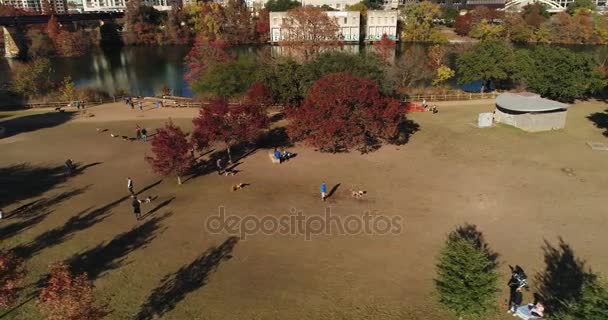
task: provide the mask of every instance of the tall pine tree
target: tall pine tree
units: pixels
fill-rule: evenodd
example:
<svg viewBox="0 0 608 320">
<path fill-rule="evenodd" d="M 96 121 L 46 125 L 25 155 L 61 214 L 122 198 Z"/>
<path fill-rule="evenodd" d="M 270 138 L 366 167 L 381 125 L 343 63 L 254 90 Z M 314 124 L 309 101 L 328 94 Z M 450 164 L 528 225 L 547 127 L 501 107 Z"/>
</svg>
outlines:
<svg viewBox="0 0 608 320">
<path fill-rule="evenodd" d="M 490 251 L 481 234 L 472 225 L 467 225 L 450 234 L 443 249 L 438 257 L 437 270 L 437 277 L 435 281 L 439 302 L 446 308 L 460 317 L 468 317 L 484 315 L 495 311 L 497 306 L 498 279 L 496 255 Z"/>
</svg>

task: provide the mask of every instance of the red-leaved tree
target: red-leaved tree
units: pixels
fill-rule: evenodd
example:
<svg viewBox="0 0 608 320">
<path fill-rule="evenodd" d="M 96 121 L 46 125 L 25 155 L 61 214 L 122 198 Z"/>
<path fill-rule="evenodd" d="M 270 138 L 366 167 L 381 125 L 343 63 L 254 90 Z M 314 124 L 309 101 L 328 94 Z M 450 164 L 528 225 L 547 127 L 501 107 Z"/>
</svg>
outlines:
<svg viewBox="0 0 608 320">
<path fill-rule="evenodd" d="M 197 37 L 195 43 L 186 57 L 185 62 L 188 70 L 185 76 L 185 80 L 190 83 L 200 80 L 201 77 L 210 65 L 218 63 L 222 63 L 235 58 L 234 56 L 228 52 L 229 45 L 225 42 L 221 40 L 209 41 L 201 37 Z"/>
<path fill-rule="evenodd" d="M 13 253 L 2 251 L 0 253 L 0 309 L 9 307 L 15 300 L 21 287 L 20 286 L 25 276 L 25 272 L 23 268 L 23 260 L 17 257 Z"/>
<path fill-rule="evenodd" d="M 346 73 L 333 73 L 325 76 L 314 83 L 300 107 L 288 110 L 288 116 L 290 123 L 287 129 L 291 138 L 303 140 L 310 145 L 323 151 L 336 152 L 347 151 L 352 148 L 357 148 L 362 151 L 366 151 L 373 147 L 378 145 L 380 141 L 391 141 L 397 138 L 399 133 L 399 126 L 404 119 L 404 110 L 397 100 L 384 97 L 375 82 Z"/>
<path fill-rule="evenodd" d="M 383 34 L 381 40 L 374 42 L 374 48 L 379 56 L 383 59 L 385 63 L 390 64 L 394 57 L 395 53 L 395 46 L 396 42 L 388 37 L 387 34 Z"/>
<path fill-rule="evenodd" d="M 46 30 L 47 33 L 49 37 L 53 42 L 54 43 L 56 43 L 58 39 L 57 39 L 61 30 L 60 31 L 60 26 L 58 22 L 58 19 L 53 15 L 52 15 L 47 23 Z"/>
<path fill-rule="evenodd" d="M 67 266 L 61 263 L 52 266 L 49 280 L 46 287 L 39 292 L 38 299 L 38 304 L 49 320 L 96 320 L 104 318 L 109 313 L 104 305 L 100 305 L 96 303 L 93 295 L 93 284 L 88 280 L 86 272 L 76 276 L 72 275 Z"/>
<path fill-rule="evenodd" d="M 244 142 L 252 141 L 259 136 L 261 130 L 267 128 L 269 121 L 265 109 L 261 105 L 246 102 L 240 105 L 230 106 L 226 100 L 218 98 L 211 101 L 209 105 L 201 108 L 199 112 L 199 116 L 193 120 L 194 128 L 193 137 L 203 137 L 209 141 L 220 141 L 224 143 L 226 147 L 229 162 L 232 164 L 231 147 L 239 143 Z"/>
<path fill-rule="evenodd" d="M 272 96 L 270 90 L 266 86 L 259 82 L 255 82 L 250 86 L 245 95 L 244 99 L 246 104 L 252 105 L 256 105 L 260 107 L 265 107 L 270 105 L 273 101 Z"/>
<path fill-rule="evenodd" d="M 472 27 L 472 21 L 473 19 L 470 13 L 466 13 L 468 14 L 457 16 L 454 23 L 454 29 L 457 34 L 463 36 L 467 36 L 469 33 Z"/>
<path fill-rule="evenodd" d="M 164 175 L 177 175 L 178 184 L 182 184 L 181 180 L 181 176 L 186 173 L 192 166 L 195 161 L 191 152 L 192 147 L 185 133 L 170 121 L 166 123 L 164 128 L 157 129 L 157 133 L 151 143 L 154 156 L 146 156 L 145 159 L 152 167 L 155 172 Z"/>
</svg>

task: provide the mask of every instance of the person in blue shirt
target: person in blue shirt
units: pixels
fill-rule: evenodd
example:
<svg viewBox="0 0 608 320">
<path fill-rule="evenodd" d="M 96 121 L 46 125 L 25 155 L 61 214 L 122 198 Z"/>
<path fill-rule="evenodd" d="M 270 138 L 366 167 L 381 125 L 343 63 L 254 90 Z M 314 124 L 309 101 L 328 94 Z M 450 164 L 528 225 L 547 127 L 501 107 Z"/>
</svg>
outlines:
<svg viewBox="0 0 608 320">
<path fill-rule="evenodd" d="M 274 157 L 280 161 L 282 160 L 281 154 L 279 150 L 275 149 L 274 153 Z"/>
<path fill-rule="evenodd" d="M 325 182 L 322 182 L 320 187 L 321 197 L 324 202 L 326 199 L 327 194 L 326 191 L 326 186 Z"/>
</svg>

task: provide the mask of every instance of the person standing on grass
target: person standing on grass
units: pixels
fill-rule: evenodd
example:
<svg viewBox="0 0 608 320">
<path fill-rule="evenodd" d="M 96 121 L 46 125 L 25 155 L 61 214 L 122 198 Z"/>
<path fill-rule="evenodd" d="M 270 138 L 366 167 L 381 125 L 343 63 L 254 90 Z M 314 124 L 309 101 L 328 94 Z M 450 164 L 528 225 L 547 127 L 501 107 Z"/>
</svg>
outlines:
<svg viewBox="0 0 608 320">
<path fill-rule="evenodd" d="M 134 194 L 134 189 L 133 191 L 134 187 L 133 181 L 129 176 L 127 180 L 127 186 L 129 191 L 133 196 Z"/>
<path fill-rule="evenodd" d="M 142 110 L 143 112 L 143 104 L 140 100 L 140 102 L 138 102 L 138 106 L 141 112 Z"/>
<path fill-rule="evenodd" d="M 140 220 L 141 214 L 141 209 L 140 202 L 137 198 L 137 197 L 133 195 L 132 197 L 133 201 L 132 202 L 133 212 L 137 220 Z"/>
<path fill-rule="evenodd" d="M 144 128 L 142 128 L 140 132 L 141 138 L 143 141 L 144 142 L 148 141 L 147 140 L 147 130 Z"/>
<path fill-rule="evenodd" d="M 324 182 L 322 182 L 320 186 L 321 198 L 324 202 L 325 201 L 327 196 L 326 183 Z"/>
<path fill-rule="evenodd" d="M 221 175 L 223 171 L 223 166 L 221 157 L 220 159 L 219 157 L 216 163 L 218 171 L 218 175 Z"/>
</svg>

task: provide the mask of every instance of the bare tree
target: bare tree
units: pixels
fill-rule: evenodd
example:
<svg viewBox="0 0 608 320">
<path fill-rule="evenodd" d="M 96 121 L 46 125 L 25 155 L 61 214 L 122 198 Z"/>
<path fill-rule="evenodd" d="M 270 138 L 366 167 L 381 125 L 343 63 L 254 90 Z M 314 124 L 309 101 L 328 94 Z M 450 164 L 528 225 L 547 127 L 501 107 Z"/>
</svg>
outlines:
<svg viewBox="0 0 608 320">
<path fill-rule="evenodd" d="M 339 33 L 339 28 L 337 22 L 326 14 L 322 9 L 313 7 L 298 7 L 288 11 L 286 16 L 281 26 L 281 33 L 283 38 L 279 43 L 300 52 L 305 59 L 318 55 L 322 47 L 329 46 L 334 46 L 340 44 Z"/>
</svg>

